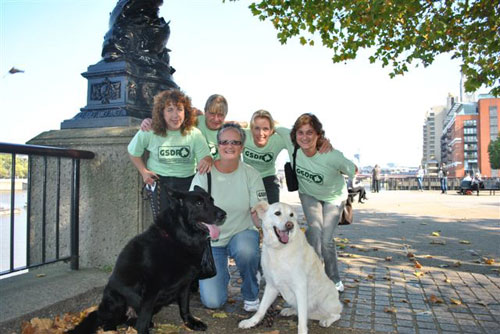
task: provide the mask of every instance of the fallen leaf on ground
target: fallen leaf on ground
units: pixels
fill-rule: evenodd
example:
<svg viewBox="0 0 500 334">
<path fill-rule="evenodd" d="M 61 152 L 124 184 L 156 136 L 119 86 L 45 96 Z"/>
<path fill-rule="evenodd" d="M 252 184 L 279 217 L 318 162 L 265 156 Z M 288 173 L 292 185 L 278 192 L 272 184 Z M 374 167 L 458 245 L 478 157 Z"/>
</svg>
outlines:
<svg viewBox="0 0 500 334">
<path fill-rule="evenodd" d="M 408 251 L 406 256 L 409 258 L 412 258 L 416 256 L 412 253 L 410 251 L 409 253 Z"/>
<path fill-rule="evenodd" d="M 459 300 L 454 298 L 450 298 L 450 302 L 453 304 L 457 305 L 461 305 L 463 303 Z"/>
<path fill-rule="evenodd" d="M 224 312 L 217 312 L 211 315 L 213 316 L 211 317 L 216 318 L 220 318 L 218 319 L 226 318 L 228 317 L 226 313 Z"/>
<path fill-rule="evenodd" d="M 447 243 L 443 240 L 434 240 L 429 243 L 431 244 L 444 245 Z"/>
<path fill-rule="evenodd" d="M 433 294 L 429 297 L 429 301 L 432 303 L 437 304 L 442 304 L 443 302 L 444 301 L 440 298 L 439 298 Z"/>
<path fill-rule="evenodd" d="M 372 250 L 374 251 L 378 251 L 379 250 L 378 247 L 373 247 Z"/>
<path fill-rule="evenodd" d="M 392 261 L 392 256 L 387 256 L 385 259 L 385 261 Z"/>
<path fill-rule="evenodd" d="M 440 268 L 446 268 L 450 266 L 446 264 L 445 264 L 439 265 Z"/>
<path fill-rule="evenodd" d="M 374 275 L 370 274 L 366 276 L 368 277 L 366 278 L 370 279 L 374 279 Z"/>
<path fill-rule="evenodd" d="M 479 264 L 483 263 L 480 261 L 482 260 L 475 260 L 472 262 Z"/>
<path fill-rule="evenodd" d="M 453 265 L 455 267 L 459 267 L 463 264 L 459 261 L 456 261 Z"/>
<path fill-rule="evenodd" d="M 36 275 L 37 278 L 41 278 L 46 277 L 46 274 L 42 273 Z"/>
<path fill-rule="evenodd" d="M 443 280 L 445 281 L 443 282 L 447 283 L 451 283 L 451 280 L 447 278 Z"/>
<path fill-rule="evenodd" d="M 436 231 L 434 233 L 433 231 L 431 235 L 433 236 L 438 237 L 440 236 L 440 233 Z"/>
<path fill-rule="evenodd" d="M 424 257 L 430 259 L 434 257 L 431 255 L 425 255 Z"/>
<path fill-rule="evenodd" d="M 460 240 L 459 243 L 462 244 L 471 244 L 471 242 L 466 240 Z"/>
<path fill-rule="evenodd" d="M 404 299 L 401 299 L 401 302 L 405 303 L 409 303 L 408 300 Z"/>
<path fill-rule="evenodd" d="M 417 277 L 425 276 L 424 275 L 424 273 L 419 271 L 415 271 L 413 274 Z"/>
<path fill-rule="evenodd" d="M 344 301 L 344 303 L 348 304 L 349 302 L 350 304 L 351 300 L 347 298 L 346 298 L 342 301 Z"/>
<path fill-rule="evenodd" d="M 341 243 L 340 242 L 337 246 L 339 247 L 337 248 L 344 249 L 346 248 L 346 245 Z"/>
<path fill-rule="evenodd" d="M 485 264 L 491 265 L 495 263 L 495 260 L 492 258 L 487 258 L 483 257 L 483 262 L 484 260 Z"/>
<path fill-rule="evenodd" d="M 415 268 L 419 269 L 423 267 L 423 266 L 417 261 L 416 260 L 414 264 Z"/>
<path fill-rule="evenodd" d="M 397 313 L 397 309 L 394 307 L 385 307 L 384 310 L 385 313 Z"/>
</svg>

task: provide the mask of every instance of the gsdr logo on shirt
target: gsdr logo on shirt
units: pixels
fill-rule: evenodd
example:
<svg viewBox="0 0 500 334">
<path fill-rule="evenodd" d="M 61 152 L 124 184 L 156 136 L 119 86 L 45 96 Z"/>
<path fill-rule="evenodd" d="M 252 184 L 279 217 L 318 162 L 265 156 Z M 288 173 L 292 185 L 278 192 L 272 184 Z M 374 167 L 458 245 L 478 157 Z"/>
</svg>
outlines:
<svg viewBox="0 0 500 334">
<path fill-rule="evenodd" d="M 316 173 L 313 172 L 299 166 L 297 166 L 296 170 L 298 177 L 299 177 L 306 180 L 306 181 L 311 183 L 312 182 L 316 184 L 321 185 L 323 184 L 324 176 L 320 174 Z"/>
<path fill-rule="evenodd" d="M 191 151 L 189 146 L 159 146 L 158 156 L 159 160 L 163 161 L 167 163 L 176 162 L 180 160 L 189 160 L 191 157 Z"/>
<path fill-rule="evenodd" d="M 244 148 L 244 156 L 245 160 L 251 160 L 257 163 L 269 163 L 273 161 L 274 155 L 272 152 L 259 153 L 248 148 Z"/>
</svg>

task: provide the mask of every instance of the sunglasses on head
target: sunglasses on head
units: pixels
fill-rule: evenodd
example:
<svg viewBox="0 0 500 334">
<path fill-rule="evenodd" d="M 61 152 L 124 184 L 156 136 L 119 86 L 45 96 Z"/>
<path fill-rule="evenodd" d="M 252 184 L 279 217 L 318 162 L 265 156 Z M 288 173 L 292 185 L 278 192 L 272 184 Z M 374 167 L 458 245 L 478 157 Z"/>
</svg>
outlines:
<svg viewBox="0 0 500 334">
<path fill-rule="evenodd" d="M 242 145 L 242 141 L 238 140 L 222 140 L 218 142 L 218 144 L 224 146 L 231 145 L 236 146 L 240 146 Z"/>
</svg>

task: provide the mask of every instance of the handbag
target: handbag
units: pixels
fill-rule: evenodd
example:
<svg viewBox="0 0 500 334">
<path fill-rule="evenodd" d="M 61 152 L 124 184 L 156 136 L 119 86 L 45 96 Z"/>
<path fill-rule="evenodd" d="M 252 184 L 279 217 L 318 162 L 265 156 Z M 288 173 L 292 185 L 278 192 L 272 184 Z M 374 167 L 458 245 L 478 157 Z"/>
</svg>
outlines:
<svg viewBox="0 0 500 334">
<path fill-rule="evenodd" d="M 293 167 L 290 162 L 285 163 L 284 170 L 287 187 L 289 192 L 297 191 L 299 187 L 298 182 L 296 171 L 296 155 L 298 147 L 296 146 L 293 153 Z"/>
<path fill-rule="evenodd" d="M 198 279 L 207 279 L 216 276 L 217 272 L 215 263 L 212 252 L 210 236 L 206 240 L 201 262 L 201 270 L 198 276 Z M 209 171 L 207 174 L 208 189 L 208 193 L 211 194 L 211 174 Z"/>
<path fill-rule="evenodd" d="M 350 197 L 349 196 L 345 204 L 342 212 L 341 219 L 339 223 L 339 225 L 347 225 L 352 223 L 353 221 L 353 213 L 352 202 Z"/>
</svg>

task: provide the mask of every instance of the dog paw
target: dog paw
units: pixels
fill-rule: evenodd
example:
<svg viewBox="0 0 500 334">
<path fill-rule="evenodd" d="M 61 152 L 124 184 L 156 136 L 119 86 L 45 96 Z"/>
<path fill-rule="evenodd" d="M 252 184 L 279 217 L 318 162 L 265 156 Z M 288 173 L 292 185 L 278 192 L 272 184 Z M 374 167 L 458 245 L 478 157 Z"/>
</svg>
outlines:
<svg viewBox="0 0 500 334">
<path fill-rule="evenodd" d="M 246 329 L 254 327 L 257 324 L 256 321 L 252 320 L 252 318 L 244 320 L 243 320 L 239 322 L 238 327 L 241 329 Z"/>
<path fill-rule="evenodd" d="M 206 331 L 208 327 L 207 326 L 204 322 L 193 317 L 190 317 L 186 323 L 184 324 L 190 329 L 196 331 Z"/>
<path fill-rule="evenodd" d="M 319 321 L 319 325 L 322 327 L 328 327 L 333 323 L 340 319 L 340 314 L 335 314 L 330 318 L 322 320 Z"/>
<path fill-rule="evenodd" d="M 290 307 L 289 308 L 285 308 L 281 310 L 280 315 L 286 317 L 297 315 L 297 313 L 295 309 Z"/>
</svg>

